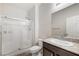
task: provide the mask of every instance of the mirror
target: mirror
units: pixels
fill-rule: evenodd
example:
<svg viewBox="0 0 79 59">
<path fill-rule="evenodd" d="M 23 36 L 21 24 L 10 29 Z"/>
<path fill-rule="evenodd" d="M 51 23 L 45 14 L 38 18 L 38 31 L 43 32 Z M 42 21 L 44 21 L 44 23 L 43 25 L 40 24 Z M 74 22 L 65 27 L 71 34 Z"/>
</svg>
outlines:
<svg viewBox="0 0 79 59">
<path fill-rule="evenodd" d="M 78 9 L 79 4 L 74 4 L 64 9 L 54 13 L 52 13 L 52 22 L 51 20 L 52 24 L 51 22 L 52 28 L 52 37 L 61 38 L 70 38 L 79 39 L 79 7 Z"/>
<path fill-rule="evenodd" d="M 66 36 L 70 37 L 75 38 L 79 37 L 79 15 L 75 16 L 69 17 L 66 19 L 66 32 L 68 35 Z"/>
</svg>

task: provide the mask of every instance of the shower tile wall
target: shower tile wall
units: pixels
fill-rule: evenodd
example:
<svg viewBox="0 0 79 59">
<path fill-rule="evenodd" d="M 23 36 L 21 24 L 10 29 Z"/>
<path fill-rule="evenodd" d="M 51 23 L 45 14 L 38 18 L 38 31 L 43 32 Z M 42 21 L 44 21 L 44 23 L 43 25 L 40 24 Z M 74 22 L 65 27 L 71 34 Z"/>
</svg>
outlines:
<svg viewBox="0 0 79 59">
<path fill-rule="evenodd" d="M 1 16 L 7 16 L 11 18 L 15 18 L 22 20 L 27 16 L 27 12 L 25 10 L 18 8 L 16 6 L 10 5 L 6 3 L 5 4 L 0 3 L 0 18 L 1 18 Z M 12 44 L 10 44 L 10 42 L 11 40 L 10 41 L 6 41 L 6 43 L 10 44 L 10 46 L 8 47 L 6 46 L 7 48 L 6 49 L 11 49 L 11 50 L 4 50 L 7 51 L 7 53 L 11 51 L 11 52 L 16 52 L 17 55 L 17 51 L 19 51 L 18 48 L 20 46 L 20 48 L 25 48 L 29 46 L 32 46 L 32 40 L 28 38 L 26 42 L 28 42 L 27 44 L 25 42 L 26 39 L 24 39 L 24 43 L 21 43 L 20 45 L 18 44 L 18 39 L 17 40 L 14 38 L 17 42 L 12 41 Z M 0 56 L 2 53 L 1 53 L 1 50 L 2 50 L 2 39 L 0 39 L 0 41 L 1 43 L 0 43 Z M 12 26 L 7 26 L 8 30 L 11 30 Z M 16 51 L 12 51 L 12 47 L 14 50 L 16 50 Z M 12 38 L 13 39 L 12 37 L 8 37 L 8 38 Z M 20 37 L 17 37 L 21 39 Z M 3 46 L 5 45 L 4 43 Z M 10 27 L 10 29 L 8 27 Z M 25 32 L 25 30 L 23 30 Z M 0 34 L 0 36 L 2 35 Z M 22 40 L 21 42 L 23 42 Z M 5 54 L 4 52 L 3 54 Z M 20 28 L 17 31 L 19 30 Z M 2 10 L 2 9 L 4 9 Z M 28 40 L 30 40 L 28 41 Z M 30 43 L 29 42 L 30 41 Z M 15 43 L 17 43 L 15 44 Z M 22 46 L 22 45 L 24 45 Z M 10 47 L 11 46 L 11 48 Z M 3 48 L 5 48 L 3 47 Z M 1 19 L 0 19 L 1 20 Z M 13 22 L 12 22 L 13 23 Z M 0 23 L 1 24 L 1 23 Z M 10 25 L 10 24 L 9 25 Z M 0 27 L 1 28 L 1 27 Z M 17 27 L 18 28 L 18 27 Z M 23 29 L 23 28 L 22 28 Z M 16 29 L 15 29 L 16 30 Z M 9 35 L 8 35 L 9 36 Z M 30 36 L 30 35 L 29 35 Z M 26 36 L 25 37 L 26 37 Z M 1 38 L 1 37 L 0 37 Z M 24 43 L 25 43 L 25 44 Z M 29 43 L 29 44 L 28 43 Z M 11 46 L 12 45 L 12 46 Z M 19 45 L 19 46 L 18 46 Z M 28 46 L 27 46 L 28 45 Z M 15 47 L 16 46 L 16 47 Z M 18 46 L 18 47 L 17 47 Z M 14 47 L 15 47 L 15 48 Z M 17 48 L 16 48 L 17 47 Z M 9 54 L 10 54 L 10 53 Z"/>
</svg>

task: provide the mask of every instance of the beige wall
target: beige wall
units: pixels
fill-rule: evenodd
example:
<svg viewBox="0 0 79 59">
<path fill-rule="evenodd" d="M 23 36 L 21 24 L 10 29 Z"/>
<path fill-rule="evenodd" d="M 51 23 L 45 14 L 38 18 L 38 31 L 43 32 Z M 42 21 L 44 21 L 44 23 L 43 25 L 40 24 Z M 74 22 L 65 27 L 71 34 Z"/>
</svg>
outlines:
<svg viewBox="0 0 79 59">
<path fill-rule="evenodd" d="M 2 38 L 1 27 L 1 17 L 0 20 L 0 57 L 2 52 L 1 49 L 2 51 Z"/>
<path fill-rule="evenodd" d="M 27 15 L 26 11 L 22 9 L 18 8 L 15 6 L 11 5 L 7 3 L 0 3 L 0 12 L 1 10 L 0 14 L 3 15 L 10 17 L 17 18 L 19 18 L 24 19 Z"/>
<path fill-rule="evenodd" d="M 52 5 L 49 3 L 44 3 L 40 5 L 39 10 L 39 38 L 47 38 L 51 36 L 51 9 Z"/>
<path fill-rule="evenodd" d="M 62 35 L 66 33 L 65 27 L 66 23 L 66 19 L 69 17 L 70 17 L 74 16 L 79 15 L 79 7 L 78 9 L 79 5 L 79 4 L 75 4 L 71 6 L 64 9 L 53 14 L 52 15 L 52 36 L 57 35 Z"/>
</svg>

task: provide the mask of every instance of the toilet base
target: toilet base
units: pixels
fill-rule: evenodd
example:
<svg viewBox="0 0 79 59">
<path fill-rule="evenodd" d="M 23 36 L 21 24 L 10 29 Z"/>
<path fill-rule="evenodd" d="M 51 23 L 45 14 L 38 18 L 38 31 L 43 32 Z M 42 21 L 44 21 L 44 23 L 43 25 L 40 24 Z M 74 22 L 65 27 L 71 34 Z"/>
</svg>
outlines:
<svg viewBox="0 0 79 59">
<path fill-rule="evenodd" d="M 37 52 L 39 53 L 32 53 L 32 56 L 42 56 L 41 52 Z"/>
</svg>

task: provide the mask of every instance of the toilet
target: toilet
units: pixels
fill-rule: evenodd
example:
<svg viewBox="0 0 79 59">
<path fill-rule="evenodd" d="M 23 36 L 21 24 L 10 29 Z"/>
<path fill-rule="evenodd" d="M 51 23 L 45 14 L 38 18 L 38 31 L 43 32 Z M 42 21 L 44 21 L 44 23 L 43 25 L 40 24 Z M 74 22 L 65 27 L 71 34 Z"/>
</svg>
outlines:
<svg viewBox="0 0 79 59">
<path fill-rule="evenodd" d="M 40 54 L 40 52 L 42 48 L 42 39 L 39 39 L 38 41 L 38 45 L 36 45 L 32 46 L 29 50 L 33 57 L 34 56 L 39 56 Z"/>
</svg>

